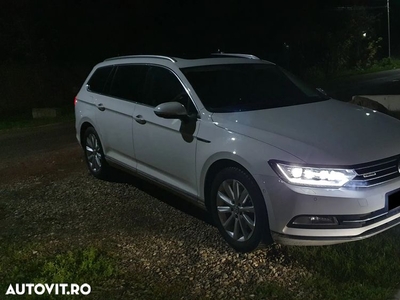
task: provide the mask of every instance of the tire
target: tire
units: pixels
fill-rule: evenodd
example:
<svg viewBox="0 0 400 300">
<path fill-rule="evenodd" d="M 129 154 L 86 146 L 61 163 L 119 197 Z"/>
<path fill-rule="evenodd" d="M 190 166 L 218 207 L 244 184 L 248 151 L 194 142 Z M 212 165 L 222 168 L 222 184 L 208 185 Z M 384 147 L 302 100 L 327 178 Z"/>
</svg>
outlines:
<svg viewBox="0 0 400 300">
<path fill-rule="evenodd" d="M 106 161 L 101 143 L 98 135 L 96 131 L 93 127 L 88 127 L 83 136 L 82 145 L 84 152 L 85 159 L 88 168 L 91 174 L 97 178 L 104 179 L 106 178 L 109 172 L 109 167 Z"/>
<path fill-rule="evenodd" d="M 227 243 L 238 252 L 249 252 L 258 247 L 261 242 L 268 244 L 272 243 L 268 220 L 267 212 L 263 196 L 255 180 L 247 173 L 236 167 L 230 167 L 220 171 L 216 176 L 213 182 L 211 192 L 210 207 L 211 213 L 214 223 Z"/>
</svg>

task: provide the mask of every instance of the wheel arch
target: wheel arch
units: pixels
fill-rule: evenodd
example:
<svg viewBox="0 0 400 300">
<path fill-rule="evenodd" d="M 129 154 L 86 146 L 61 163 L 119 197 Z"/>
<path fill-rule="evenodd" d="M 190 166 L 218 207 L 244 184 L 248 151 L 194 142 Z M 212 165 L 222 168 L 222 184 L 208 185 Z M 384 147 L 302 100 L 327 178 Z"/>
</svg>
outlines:
<svg viewBox="0 0 400 300">
<path fill-rule="evenodd" d="M 87 129 L 87 128 L 91 127 L 95 128 L 94 127 L 90 122 L 86 121 L 84 122 L 83 122 L 80 128 L 79 134 L 80 138 L 80 143 L 82 147 L 83 143 L 83 138 L 84 134 Z"/>
<path fill-rule="evenodd" d="M 239 162 L 227 159 L 221 159 L 214 162 L 208 169 L 206 174 L 204 187 L 205 205 L 208 210 L 211 214 L 213 219 L 219 230 L 229 244 L 238 251 L 243 252 L 250 251 L 262 244 L 263 245 L 268 245 L 274 242 L 270 230 L 269 212 L 266 201 L 264 197 L 263 192 L 256 179 L 246 167 L 239 163 Z M 226 238 L 226 233 L 222 232 L 221 225 L 221 219 L 218 220 L 217 214 L 217 205 L 213 197 L 218 190 L 218 185 L 214 184 L 216 180 L 221 180 L 221 175 L 224 179 L 229 178 L 233 174 L 237 174 L 238 177 L 242 176 L 243 182 L 247 181 L 249 188 L 253 187 L 252 192 L 249 190 L 250 195 L 254 195 L 253 201 L 254 205 L 257 203 L 258 210 L 254 209 L 254 214 L 256 214 L 260 217 L 257 222 L 262 224 L 257 226 L 255 238 L 252 242 L 249 240 L 250 244 L 241 246 L 237 245 L 237 241 L 231 243 L 229 238 Z M 218 173 L 223 170 L 224 173 Z M 227 178 L 227 174 L 230 174 Z"/>
<path fill-rule="evenodd" d="M 231 167 L 236 167 L 247 173 L 254 179 L 251 174 L 246 167 L 242 164 L 234 160 L 227 158 L 221 158 L 217 160 L 216 160 L 208 167 L 204 177 L 203 194 L 204 199 L 206 208 L 209 210 L 210 208 L 210 199 L 211 187 L 214 179 L 218 172 L 226 168 Z"/>
</svg>

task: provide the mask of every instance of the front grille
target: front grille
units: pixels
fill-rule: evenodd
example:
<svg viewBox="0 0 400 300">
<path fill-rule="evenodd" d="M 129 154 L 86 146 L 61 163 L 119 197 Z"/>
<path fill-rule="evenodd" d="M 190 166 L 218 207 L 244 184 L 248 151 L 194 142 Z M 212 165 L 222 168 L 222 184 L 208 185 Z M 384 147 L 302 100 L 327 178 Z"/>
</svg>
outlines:
<svg viewBox="0 0 400 300">
<path fill-rule="evenodd" d="M 350 187 L 368 187 L 380 184 L 400 176 L 399 169 L 399 157 L 397 156 L 386 159 L 365 164 L 359 166 L 355 168 L 357 175 L 354 179 L 347 183 L 345 186 Z"/>
</svg>

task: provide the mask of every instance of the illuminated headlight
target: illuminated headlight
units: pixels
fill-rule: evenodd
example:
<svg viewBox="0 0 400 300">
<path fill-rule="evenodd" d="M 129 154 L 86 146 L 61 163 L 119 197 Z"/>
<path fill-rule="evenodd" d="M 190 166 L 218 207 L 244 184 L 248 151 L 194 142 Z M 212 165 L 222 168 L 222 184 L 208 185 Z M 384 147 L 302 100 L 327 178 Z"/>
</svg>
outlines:
<svg viewBox="0 0 400 300">
<path fill-rule="evenodd" d="M 324 187 L 341 187 L 357 175 L 355 171 L 350 169 L 328 168 L 321 168 L 287 164 L 279 162 L 270 162 L 274 169 L 283 180 L 289 183 L 299 185 L 305 186 Z"/>
</svg>

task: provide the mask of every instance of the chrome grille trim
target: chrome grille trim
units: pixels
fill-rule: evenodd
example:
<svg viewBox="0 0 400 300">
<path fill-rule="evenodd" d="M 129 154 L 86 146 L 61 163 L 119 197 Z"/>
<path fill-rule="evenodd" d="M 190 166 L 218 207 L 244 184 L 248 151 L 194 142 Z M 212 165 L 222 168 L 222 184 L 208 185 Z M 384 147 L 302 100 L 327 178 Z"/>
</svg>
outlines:
<svg viewBox="0 0 400 300">
<path fill-rule="evenodd" d="M 373 168 L 377 166 L 379 166 L 385 164 L 393 163 L 397 166 L 398 159 L 396 158 L 388 160 L 387 160 L 383 162 L 379 163 L 371 164 L 373 165 L 368 165 L 361 167 L 355 168 L 358 170 L 369 168 Z"/>
<path fill-rule="evenodd" d="M 356 165 L 354 169 L 358 175 L 350 181 L 344 186 L 347 187 L 364 188 L 378 185 L 394 179 L 400 177 L 399 168 L 399 156 L 395 156 L 397 157 L 392 157 L 378 161 L 376 161 L 357 166 Z"/>
<path fill-rule="evenodd" d="M 376 172 L 380 172 L 390 169 L 395 168 L 395 166 L 390 166 L 385 168 L 378 170 L 380 171 L 375 171 L 376 174 Z M 368 172 L 360 174 L 358 172 L 358 175 L 362 176 L 366 176 L 364 175 L 368 174 L 372 172 Z M 358 168 L 357 170 L 359 170 Z"/>
<path fill-rule="evenodd" d="M 393 172 L 389 173 L 379 176 L 377 176 L 371 177 L 373 176 L 364 179 L 364 180 L 361 181 L 367 182 L 373 180 L 379 179 L 385 177 L 390 176 L 390 175 L 398 173 L 398 171 Z"/>
</svg>

